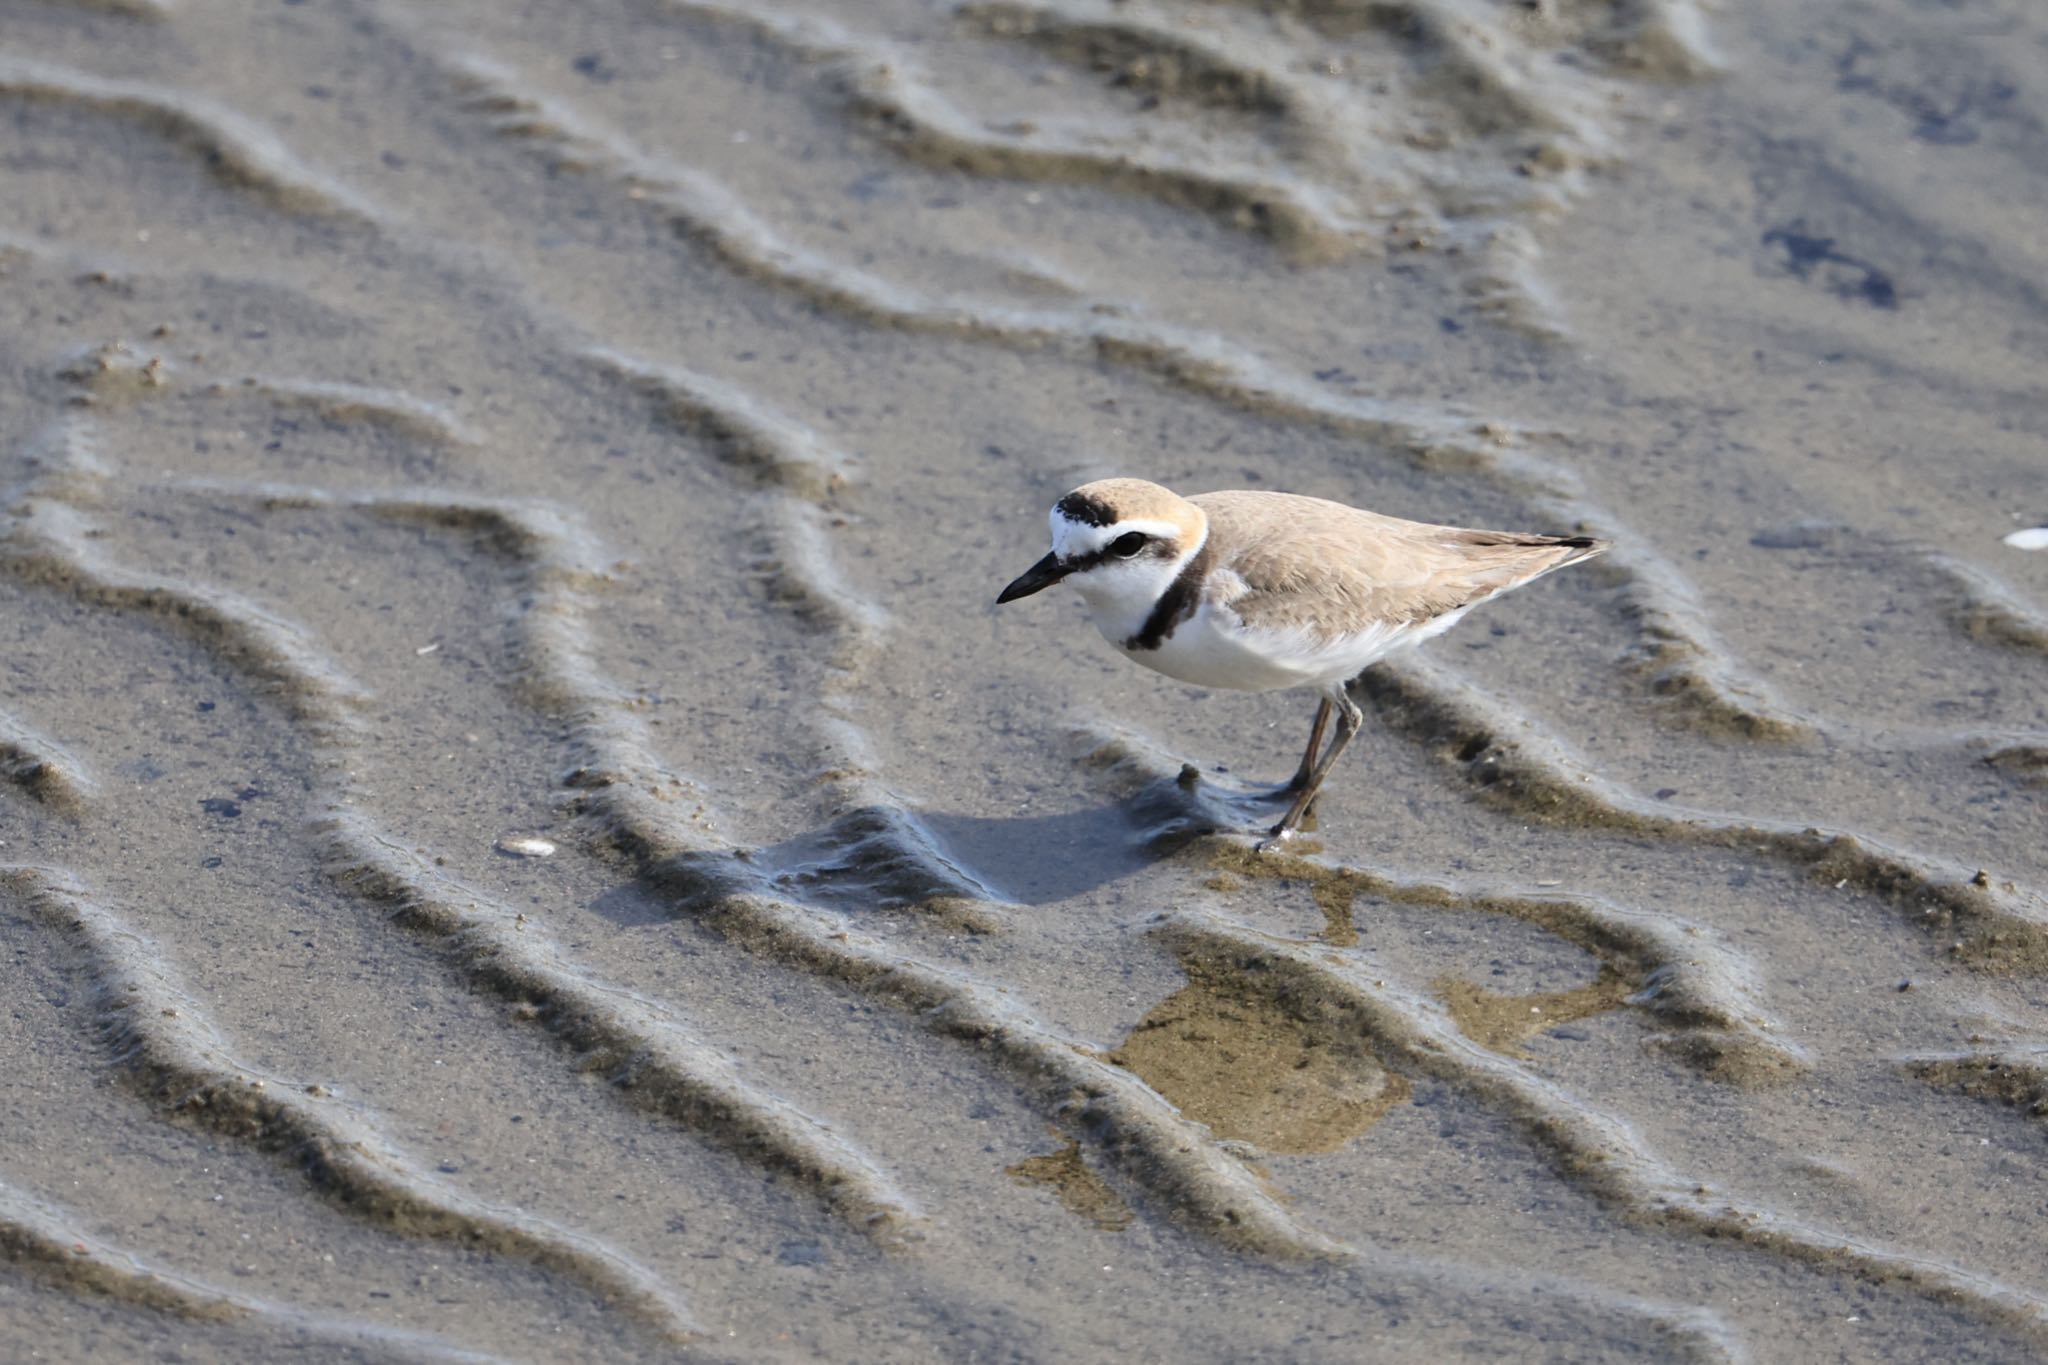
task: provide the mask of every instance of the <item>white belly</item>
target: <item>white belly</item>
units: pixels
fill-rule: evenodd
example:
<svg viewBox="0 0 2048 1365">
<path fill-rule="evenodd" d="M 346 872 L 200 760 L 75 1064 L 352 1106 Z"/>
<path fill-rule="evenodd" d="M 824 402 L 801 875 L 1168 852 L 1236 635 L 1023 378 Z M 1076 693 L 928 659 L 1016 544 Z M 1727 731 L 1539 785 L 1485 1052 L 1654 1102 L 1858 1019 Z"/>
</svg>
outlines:
<svg viewBox="0 0 2048 1365">
<path fill-rule="evenodd" d="M 1122 623 L 1097 619 L 1098 628 L 1127 658 L 1170 677 L 1200 686 L 1250 691 L 1263 691 L 1302 687 L 1328 689 L 1340 686 L 1392 649 L 1426 638 L 1426 633 L 1381 623 L 1349 637 L 1333 640 L 1318 639 L 1300 630 L 1248 631 L 1231 611 L 1205 603 L 1194 616 L 1180 623 L 1156 650 L 1128 649 L 1123 644 L 1130 633 L 1111 634 Z M 1429 623 L 1427 634 L 1436 634 L 1462 612 Z"/>
</svg>

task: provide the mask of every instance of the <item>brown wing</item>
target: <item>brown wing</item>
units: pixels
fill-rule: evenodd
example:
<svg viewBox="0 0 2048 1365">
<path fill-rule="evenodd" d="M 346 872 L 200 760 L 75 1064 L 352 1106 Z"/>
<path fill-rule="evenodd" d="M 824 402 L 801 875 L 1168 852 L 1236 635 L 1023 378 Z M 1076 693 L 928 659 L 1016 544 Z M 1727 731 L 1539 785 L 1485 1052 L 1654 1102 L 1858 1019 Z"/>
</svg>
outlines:
<svg viewBox="0 0 2048 1365">
<path fill-rule="evenodd" d="M 1233 547 L 1220 553 L 1216 568 L 1234 571 L 1244 590 L 1223 599 L 1249 626 L 1306 628 L 1328 638 L 1348 634 L 1378 620 L 1414 625 L 1479 601 L 1607 547 L 1587 537 L 1563 537 L 1459 528 L 1406 521 L 1320 499 L 1257 491 L 1207 493 L 1190 499 L 1210 518 L 1212 545 Z"/>
</svg>

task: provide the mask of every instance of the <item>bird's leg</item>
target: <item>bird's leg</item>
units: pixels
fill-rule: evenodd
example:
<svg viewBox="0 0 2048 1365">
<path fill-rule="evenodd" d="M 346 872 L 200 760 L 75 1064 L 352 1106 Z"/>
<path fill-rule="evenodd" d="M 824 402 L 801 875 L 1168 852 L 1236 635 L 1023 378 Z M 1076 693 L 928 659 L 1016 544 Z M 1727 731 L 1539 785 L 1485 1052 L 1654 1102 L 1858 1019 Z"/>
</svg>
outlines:
<svg viewBox="0 0 2048 1365">
<path fill-rule="evenodd" d="M 1292 796 L 1306 788 L 1309 784 L 1327 725 L 1333 709 L 1333 704 L 1326 696 L 1319 701 L 1308 743 L 1297 771 L 1292 778 L 1277 794 Z"/>
<path fill-rule="evenodd" d="M 1285 815 L 1270 831 L 1267 843 L 1283 840 L 1295 831 L 1336 760 L 1362 725 L 1363 713 L 1350 699 L 1348 693 L 1339 693 L 1327 702 L 1337 711 L 1337 727 L 1328 747 L 1310 773 L 1304 787 L 1296 796 Z"/>
</svg>

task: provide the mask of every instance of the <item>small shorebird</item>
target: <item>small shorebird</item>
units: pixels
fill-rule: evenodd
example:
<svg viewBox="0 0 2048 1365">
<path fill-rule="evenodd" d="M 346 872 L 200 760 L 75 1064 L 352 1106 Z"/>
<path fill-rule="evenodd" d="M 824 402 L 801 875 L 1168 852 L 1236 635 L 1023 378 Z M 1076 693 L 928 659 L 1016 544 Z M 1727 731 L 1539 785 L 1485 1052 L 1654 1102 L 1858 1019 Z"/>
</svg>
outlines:
<svg viewBox="0 0 2048 1365">
<path fill-rule="evenodd" d="M 1118 478 L 1089 483 L 1062 496 L 1050 513 L 1052 551 L 1001 591 L 996 602 L 1009 603 L 1067 579 L 1079 590 L 1100 633 L 1128 658 L 1175 679 L 1198 685 L 1252 691 L 1310 687 L 1322 694 L 1305 752 L 1295 776 L 1277 794 L 1293 800 L 1268 837 L 1282 840 L 1294 833 L 1336 760 L 1363 721 L 1345 686 L 1375 660 L 1447 630 L 1476 604 L 1608 548 L 1594 538 L 1487 531 L 1411 522 L 1320 499 L 1274 492 L 1226 491 L 1183 497 L 1148 481 Z M 1336 733 L 1317 756 L 1333 713 Z"/>
</svg>

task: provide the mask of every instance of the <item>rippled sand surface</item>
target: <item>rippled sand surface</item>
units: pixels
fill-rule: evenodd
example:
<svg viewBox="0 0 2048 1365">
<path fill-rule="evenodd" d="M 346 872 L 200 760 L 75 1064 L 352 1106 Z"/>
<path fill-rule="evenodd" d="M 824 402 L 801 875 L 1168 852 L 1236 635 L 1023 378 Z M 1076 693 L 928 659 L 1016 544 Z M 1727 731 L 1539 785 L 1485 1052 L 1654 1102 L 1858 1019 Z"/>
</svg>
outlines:
<svg viewBox="0 0 2048 1365">
<path fill-rule="evenodd" d="M 10 1359 L 990 1360 L 2014 1359 L 2048 1350 L 2048 556 L 2003 541 L 2048 519 L 2048 14 L 2025 0 L 1529 0 L 618 0 L 507 5 L 481 0 L 0 0 L 0 1327 Z M 1185 488 L 1285 487 L 1422 519 L 1612 536 L 1612 556 L 1519 593 L 1359 685 L 1373 718 L 1324 795 L 1318 839 L 1280 856 L 1213 830 L 1236 796 L 1291 769 L 1312 703 L 1184 689 L 1112 657 L 1062 592 L 995 611 L 994 592 L 1044 550 L 1043 509 L 1071 484 L 1116 472 Z"/>
</svg>

